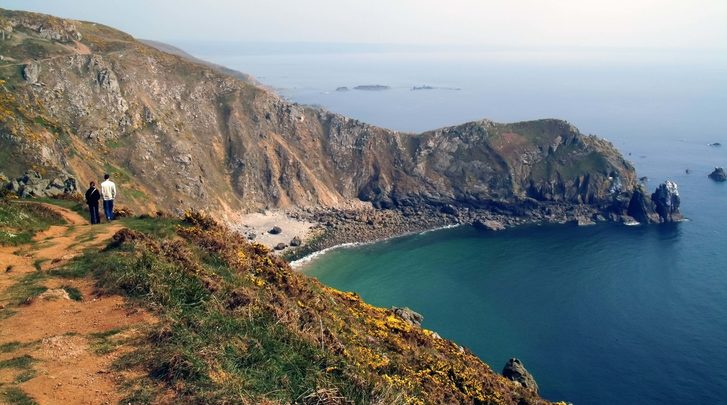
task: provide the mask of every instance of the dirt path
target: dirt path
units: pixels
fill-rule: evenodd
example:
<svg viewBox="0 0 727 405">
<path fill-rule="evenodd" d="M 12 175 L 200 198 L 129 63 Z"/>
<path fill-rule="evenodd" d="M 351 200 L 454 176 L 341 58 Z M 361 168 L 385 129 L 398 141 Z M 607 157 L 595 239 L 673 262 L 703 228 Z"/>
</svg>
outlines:
<svg viewBox="0 0 727 405">
<path fill-rule="evenodd" d="M 150 315 L 141 311 L 133 311 L 127 308 L 121 296 L 98 296 L 91 279 L 63 279 L 55 277 L 42 278 L 39 285 L 48 289 L 28 303 L 18 305 L 12 301 L 12 290 L 30 277 L 61 266 L 87 249 L 100 248 L 122 226 L 116 223 L 89 226 L 86 219 L 72 211 L 52 205 L 46 205 L 64 217 L 68 225 L 54 226 L 36 235 L 33 244 L 14 247 L 0 247 L 0 312 L 0 340 L 0 392 L 19 389 L 40 404 L 96 404 L 117 403 L 121 398 L 117 395 L 119 378 L 111 369 L 111 364 L 121 353 L 115 348 L 119 342 L 135 334 L 138 327 L 154 321 Z M 81 300 L 72 300 L 68 291 L 80 292 Z"/>
</svg>

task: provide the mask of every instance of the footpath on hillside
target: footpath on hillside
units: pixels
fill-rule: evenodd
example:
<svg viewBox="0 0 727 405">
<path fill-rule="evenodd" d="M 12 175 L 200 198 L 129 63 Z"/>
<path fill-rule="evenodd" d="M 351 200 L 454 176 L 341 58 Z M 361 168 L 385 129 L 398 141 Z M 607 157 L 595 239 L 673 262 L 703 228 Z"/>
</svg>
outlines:
<svg viewBox="0 0 727 405">
<path fill-rule="evenodd" d="M 116 223 L 91 225 L 76 212 L 50 204 L 42 204 L 63 218 L 66 224 L 53 226 L 35 235 L 32 242 L 16 246 L 0 246 L 0 403 L 43 404 L 94 404 L 117 403 L 120 399 L 117 385 L 123 377 L 112 369 L 112 363 L 125 351 L 120 343 L 132 338 L 139 333 L 139 328 L 154 321 L 152 316 L 140 310 L 128 308 L 121 296 L 100 295 L 90 277 L 74 278 L 60 271 L 70 260 L 90 249 L 101 249 L 122 226 Z"/>
</svg>

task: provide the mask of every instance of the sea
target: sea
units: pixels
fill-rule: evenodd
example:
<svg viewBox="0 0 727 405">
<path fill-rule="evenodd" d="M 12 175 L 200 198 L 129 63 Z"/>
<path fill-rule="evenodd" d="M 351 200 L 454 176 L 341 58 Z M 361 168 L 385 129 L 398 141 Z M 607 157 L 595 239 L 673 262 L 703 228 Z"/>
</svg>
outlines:
<svg viewBox="0 0 727 405">
<path fill-rule="evenodd" d="M 652 190 L 667 178 L 678 183 L 685 223 L 626 227 L 622 224 L 525 226 L 496 233 L 479 232 L 468 225 L 331 250 L 303 265 L 304 273 L 336 288 L 357 293 L 369 303 L 380 306 L 407 306 L 424 315 L 423 326 L 474 351 L 498 373 L 509 358 L 518 357 L 535 377 L 544 398 L 582 404 L 727 404 L 727 183 L 716 183 L 706 176 L 717 166 L 727 166 L 727 51 L 696 49 L 625 49 L 605 48 L 521 49 L 324 44 L 180 43 L 180 47 L 199 57 L 245 72 L 293 102 L 319 106 L 373 124 L 405 132 L 418 132 L 485 118 L 503 123 L 551 117 L 565 119 L 585 132 L 609 139 L 631 161 Z M 380 90 L 355 90 L 355 86 L 387 86 Z"/>
</svg>

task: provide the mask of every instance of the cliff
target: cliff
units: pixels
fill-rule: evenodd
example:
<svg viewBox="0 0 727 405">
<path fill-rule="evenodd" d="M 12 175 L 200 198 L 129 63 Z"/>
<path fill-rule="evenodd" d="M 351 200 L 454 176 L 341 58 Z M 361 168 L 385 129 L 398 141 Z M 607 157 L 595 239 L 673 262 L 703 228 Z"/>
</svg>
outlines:
<svg viewBox="0 0 727 405">
<path fill-rule="evenodd" d="M 122 191 L 120 203 L 133 208 L 174 210 L 203 209 L 222 213 L 255 210 L 266 207 L 341 207 L 360 199 L 382 208 L 426 205 L 433 207 L 448 205 L 481 208 L 524 201 L 587 204 L 600 208 L 610 206 L 619 193 L 630 193 L 635 184 L 634 170 L 607 141 L 584 135 L 564 120 L 543 120 L 504 125 L 484 120 L 418 134 L 399 133 L 359 122 L 324 110 L 292 104 L 250 80 L 242 80 L 218 68 L 158 50 L 123 33 L 98 24 L 65 20 L 33 13 L 0 11 L 0 102 L 0 171 L 15 177 L 31 166 L 42 172 L 69 172 L 84 183 L 112 171 Z"/>
</svg>

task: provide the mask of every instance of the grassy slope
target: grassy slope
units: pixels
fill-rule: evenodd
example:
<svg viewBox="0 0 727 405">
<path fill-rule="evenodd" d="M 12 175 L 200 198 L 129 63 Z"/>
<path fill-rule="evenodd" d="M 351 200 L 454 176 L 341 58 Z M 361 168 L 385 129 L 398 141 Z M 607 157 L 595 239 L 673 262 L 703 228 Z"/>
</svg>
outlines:
<svg viewBox="0 0 727 405">
<path fill-rule="evenodd" d="M 64 277 L 83 277 L 93 273 L 102 289 L 130 297 L 133 303 L 144 306 L 156 313 L 161 321 L 152 327 L 117 364 L 120 369 L 142 371 L 142 377 L 125 382 L 129 401 L 143 403 L 173 397 L 183 402 L 230 403 L 291 402 L 316 403 L 321 399 L 343 404 L 342 399 L 362 403 L 540 403 L 537 395 L 495 374 L 474 355 L 452 343 L 402 321 L 387 310 L 366 305 L 354 294 L 336 291 L 291 270 L 285 262 L 270 255 L 264 246 L 248 243 L 206 217 L 194 214 L 187 216 L 183 222 L 167 219 L 142 219 L 126 220 L 130 229 L 120 231 L 106 251 L 87 254 L 60 271 Z"/>
<path fill-rule="evenodd" d="M 47 229 L 52 225 L 61 225 L 65 221 L 54 212 L 40 205 L 34 204 L 25 204 L 18 202 L 12 202 L 4 199 L 0 199 L 0 246 L 5 245 L 17 245 L 31 242 L 33 235 L 38 232 Z"/>
</svg>

